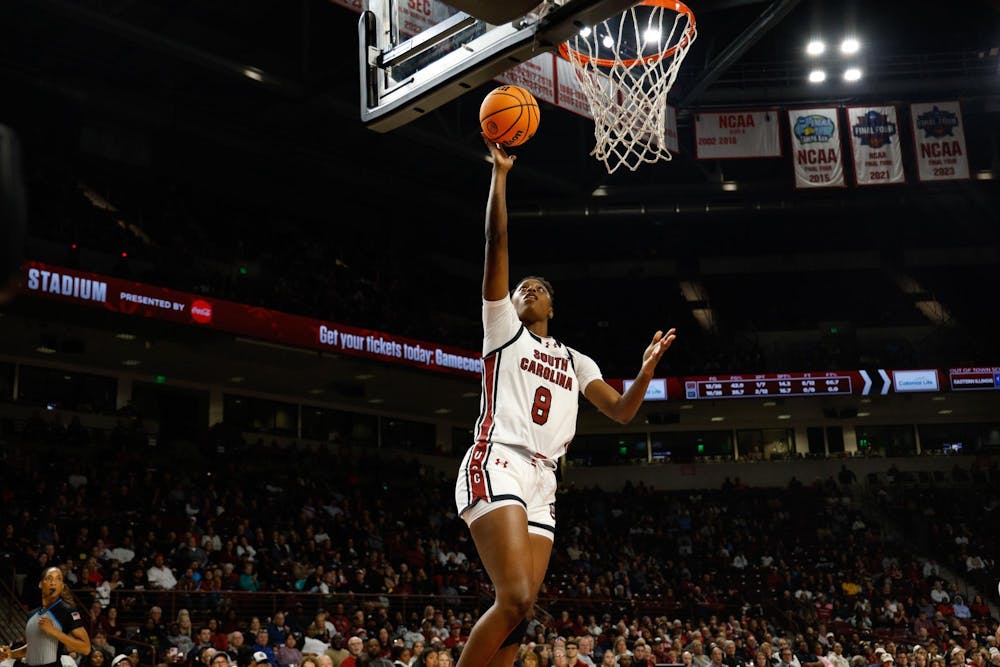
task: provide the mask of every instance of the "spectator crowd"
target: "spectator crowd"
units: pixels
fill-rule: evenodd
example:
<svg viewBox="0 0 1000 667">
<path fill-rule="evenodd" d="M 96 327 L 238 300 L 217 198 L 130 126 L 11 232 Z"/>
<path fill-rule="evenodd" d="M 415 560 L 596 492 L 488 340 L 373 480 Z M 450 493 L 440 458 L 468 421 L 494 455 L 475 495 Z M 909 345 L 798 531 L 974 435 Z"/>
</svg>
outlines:
<svg viewBox="0 0 1000 667">
<path fill-rule="evenodd" d="M 135 648 L 136 663 L 211 661 L 216 650 L 245 667 L 262 654 L 273 667 L 299 665 L 310 655 L 319 660 L 398 663 L 405 667 L 455 659 L 477 617 L 490 603 L 492 593 L 465 526 L 454 514 L 449 477 L 413 460 L 348 449 L 234 451 L 216 455 L 156 456 L 122 442 L 93 445 L 90 457 L 67 456 L 66 449 L 29 443 L 4 448 L 2 561 L 5 577 L 20 578 L 19 594 L 26 609 L 37 605 L 35 582 L 45 567 L 58 565 L 87 615 L 94 644 L 107 655 L 80 659 L 109 662 L 119 650 Z M 591 661 L 609 667 L 639 667 L 639 663 L 778 667 L 887 667 L 888 658 L 910 667 L 926 667 L 941 658 L 945 667 L 996 665 L 996 620 L 982 596 L 967 597 L 968 583 L 933 558 L 917 555 L 912 542 L 897 540 L 833 478 L 806 485 L 793 481 L 776 487 L 664 492 L 629 483 L 621 493 L 565 486 L 558 497 L 559 523 L 550 571 L 523 642 L 522 666 L 535 660 L 544 667 Z M 987 557 L 981 570 L 992 572 L 995 564 Z"/>
</svg>

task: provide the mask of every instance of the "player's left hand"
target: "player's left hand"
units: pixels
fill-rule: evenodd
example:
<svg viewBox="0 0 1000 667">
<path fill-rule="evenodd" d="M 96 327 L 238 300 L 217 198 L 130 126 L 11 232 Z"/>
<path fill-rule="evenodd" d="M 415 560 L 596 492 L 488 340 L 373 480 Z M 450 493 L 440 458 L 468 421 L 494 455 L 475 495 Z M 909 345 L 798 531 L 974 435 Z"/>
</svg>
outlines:
<svg viewBox="0 0 1000 667">
<path fill-rule="evenodd" d="M 651 342 L 643 354 L 642 371 L 652 373 L 661 358 L 665 352 L 672 344 L 676 338 L 676 328 L 671 328 L 665 333 L 661 330 L 656 332 Z"/>
</svg>

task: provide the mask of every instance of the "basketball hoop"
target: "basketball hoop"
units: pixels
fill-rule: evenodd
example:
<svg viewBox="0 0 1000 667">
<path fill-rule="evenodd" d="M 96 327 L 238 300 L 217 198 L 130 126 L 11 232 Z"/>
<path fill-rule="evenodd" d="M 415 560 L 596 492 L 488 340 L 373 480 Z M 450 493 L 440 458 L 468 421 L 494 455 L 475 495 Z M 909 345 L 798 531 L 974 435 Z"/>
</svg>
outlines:
<svg viewBox="0 0 1000 667">
<path fill-rule="evenodd" d="M 559 47 L 560 55 L 573 65 L 594 118 L 596 146 L 591 154 L 604 163 L 610 174 L 623 165 L 634 172 L 641 164 L 673 159 L 665 139 L 666 99 L 682 63 L 697 35 L 695 17 L 690 8 L 678 0 L 642 0 L 638 4 L 592 28 L 586 27 L 576 36 Z"/>
</svg>

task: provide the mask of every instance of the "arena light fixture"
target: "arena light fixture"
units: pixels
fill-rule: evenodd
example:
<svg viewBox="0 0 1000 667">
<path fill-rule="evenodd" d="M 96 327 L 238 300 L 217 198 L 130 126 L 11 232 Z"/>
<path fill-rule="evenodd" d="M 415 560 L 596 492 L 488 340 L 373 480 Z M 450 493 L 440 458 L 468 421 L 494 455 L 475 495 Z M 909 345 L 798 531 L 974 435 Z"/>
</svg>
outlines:
<svg viewBox="0 0 1000 667">
<path fill-rule="evenodd" d="M 776 417 L 780 420 L 787 420 L 791 419 L 792 414 L 780 414 Z"/>
<path fill-rule="evenodd" d="M 585 38 L 589 37 L 592 33 L 592 29 L 588 26 L 585 26 L 579 30 L 579 35 L 581 38 Z"/>
<path fill-rule="evenodd" d="M 135 367 L 142 364 L 141 360 L 131 359 L 127 359 L 122 362 L 122 364 L 128 367 Z"/>
<path fill-rule="evenodd" d="M 806 47 L 806 53 L 810 56 L 818 56 L 824 54 L 826 46 L 824 42 L 819 39 L 814 39 L 809 41 Z"/>
<path fill-rule="evenodd" d="M 862 76 L 862 73 L 860 69 L 856 67 L 850 67 L 844 71 L 843 77 L 845 81 L 850 82 L 854 82 L 860 80 Z"/>
<path fill-rule="evenodd" d="M 725 420 L 725 417 L 721 416 L 715 416 L 711 417 L 710 421 L 715 422 L 721 422 Z"/>
<path fill-rule="evenodd" d="M 860 411 L 856 413 L 857 418 L 858 417 L 865 417 L 870 416 L 870 412 L 864 411 Z"/>
<path fill-rule="evenodd" d="M 808 82 L 816 84 L 821 83 L 826 80 L 826 72 L 821 69 L 815 69 L 810 71 L 808 75 Z"/>
<path fill-rule="evenodd" d="M 952 409 L 945 408 L 937 411 L 939 415 L 949 415 L 953 413 Z"/>
<path fill-rule="evenodd" d="M 843 39 L 840 45 L 840 52 L 845 55 L 852 55 L 857 53 L 860 49 L 860 43 L 858 39 L 854 37 L 848 37 Z"/>
</svg>

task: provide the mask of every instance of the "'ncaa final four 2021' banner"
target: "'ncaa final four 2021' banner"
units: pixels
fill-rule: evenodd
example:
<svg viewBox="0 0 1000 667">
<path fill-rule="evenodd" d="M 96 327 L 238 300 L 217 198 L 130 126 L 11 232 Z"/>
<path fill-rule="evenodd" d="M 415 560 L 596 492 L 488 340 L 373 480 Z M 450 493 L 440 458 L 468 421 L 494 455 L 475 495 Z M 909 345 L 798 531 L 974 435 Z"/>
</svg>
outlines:
<svg viewBox="0 0 1000 667">
<path fill-rule="evenodd" d="M 791 137 L 793 162 L 796 188 L 845 187 L 842 146 L 840 136 L 840 125 L 837 108 L 792 109 L 788 112 Z"/>
<path fill-rule="evenodd" d="M 900 184 L 905 182 L 904 170 L 896 108 L 892 106 L 864 106 L 862 107 L 847 107 L 846 112 L 854 165 L 855 181 L 858 186 Z"/>
</svg>

